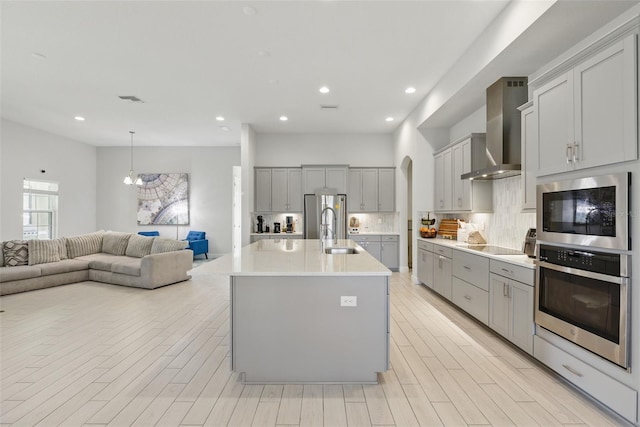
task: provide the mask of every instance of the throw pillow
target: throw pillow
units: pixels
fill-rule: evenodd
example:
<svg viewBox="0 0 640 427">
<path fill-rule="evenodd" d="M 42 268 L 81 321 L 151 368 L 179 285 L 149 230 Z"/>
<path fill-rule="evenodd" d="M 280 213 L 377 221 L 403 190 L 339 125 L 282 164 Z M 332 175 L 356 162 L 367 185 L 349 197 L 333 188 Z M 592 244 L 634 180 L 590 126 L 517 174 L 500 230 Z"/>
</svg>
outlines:
<svg viewBox="0 0 640 427">
<path fill-rule="evenodd" d="M 127 256 L 141 258 L 145 256 L 150 254 L 152 244 L 155 238 L 156 237 L 150 237 L 138 235 L 135 234 L 130 236 L 125 254 Z"/>
<path fill-rule="evenodd" d="M 28 240 L 28 264 L 31 265 L 60 261 L 59 248 L 58 242 L 51 240 Z"/>
<path fill-rule="evenodd" d="M 125 255 L 128 243 L 132 233 L 116 232 L 109 231 L 104 234 L 102 246 L 102 252 L 117 255 Z"/>
<path fill-rule="evenodd" d="M 24 265 L 28 265 L 29 254 L 28 253 L 28 245 L 27 241 L 23 240 L 11 240 L 3 243 L 4 264 L 9 267 Z"/>
<path fill-rule="evenodd" d="M 68 258 L 76 258 L 80 256 L 90 255 L 101 252 L 104 231 L 97 231 L 97 232 L 76 236 L 66 237 L 67 245 L 67 252 Z"/>
<path fill-rule="evenodd" d="M 58 245 L 58 248 L 60 260 L 63 260 L 68 259 L 67 248 L 67 243 L 65 237 L 60 237 L 52 240 Z"/>
<path fill-rule="evenodd" d="M 163 238 L 156 238 L 153 242 L 151 248 L 151 254 L 167 252 L 183 250 L 188 245 L 188 241 L 180 241 L 171 239 Z"/>
</svg>

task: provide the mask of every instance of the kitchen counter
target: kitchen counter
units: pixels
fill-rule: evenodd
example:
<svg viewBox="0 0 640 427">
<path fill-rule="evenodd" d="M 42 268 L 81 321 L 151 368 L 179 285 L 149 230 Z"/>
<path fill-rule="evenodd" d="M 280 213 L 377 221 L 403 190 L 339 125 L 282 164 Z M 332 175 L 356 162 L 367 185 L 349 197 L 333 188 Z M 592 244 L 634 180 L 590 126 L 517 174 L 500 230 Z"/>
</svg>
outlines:
<svg viewBox="0 0 640 427">
<path fill-rule="evenodd" d="M 512 255 L 495 255 L 486 253 L 467 248 L 471 245 L 466 243 L 448 239 L 436 238 L 424 238 L 418 237 L 418 240 L 427 242 L 442 246 L 467 252 L 487 257 L 487 258 L 494 259 L 531 269 L 535 269 L 534 259 L 524 254 Z"/>
<path fill-rule="evenodd" d="M 268 236 L 272 238 L 274 237 L 287 236 L 293 236 L 302 237 L 303 233 L 301 232 L 285 233 L 287 232 L 275 233 L 271 232 L 267 233 L 263 233 L 250 233 L 250 236 Z"/>
<path fill-rule="evenodd" d="M 401 233 L 397 232 L 361 232 L 357 233 L 349 233 L 349 236 L 368 235 L 382 235 L 380 236 L 387 235 L 398 235 Z"/>
<path fill-rule="evenodd" d="M 390 276 L 392 272 L 351 239 L 338 240 L 337 244 L 332 246 L 355 248 L 360 252 L 356 254 L 340 255 L 330 255 L 323 253 L 321 240 L 309 239 L 301 239 L 281 240 L 267 239 L 258 241 L 242 248 L 240 252 L 236 254 L 231 253 L 204 264 L 198 268 L 198 273 L 223 274 L 237 276 L 342 276 Z"/>
<path fill-rule="evenodd" d="M 230 254 L 205 264 L 197 269 L 230 276 L 231 336 L 231 357 L 232 369 L 240 374 L 244 383 L 262 384 L 305 383 L 377 383 L 378 373 L 389 369 L 389 283 L 391 272 L 352 240 L 339 240 L 335 246 L 358 249 L 358 253 L 329 255 L 324 252 L 322 240 L 271 240 L 267 239 L 245 246 L 237 254 Z"/>
</svg>

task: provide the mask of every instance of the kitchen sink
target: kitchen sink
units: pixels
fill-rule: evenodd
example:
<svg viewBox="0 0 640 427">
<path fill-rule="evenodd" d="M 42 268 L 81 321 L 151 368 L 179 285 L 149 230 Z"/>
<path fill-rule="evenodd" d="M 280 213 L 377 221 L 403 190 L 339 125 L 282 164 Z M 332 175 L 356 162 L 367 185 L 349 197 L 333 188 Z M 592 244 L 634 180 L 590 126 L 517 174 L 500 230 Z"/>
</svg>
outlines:
<svg viewBox="0 0 640 427">
<path fill-rule="evenodd" d="M 329 248 L 325 248 L 324 252 L 327 254 L 333 254 L 331 255 L 340 254 L 358 254 L 358 252 L 356 248 L 348 247 L 327 247 Z"/>
</svg>

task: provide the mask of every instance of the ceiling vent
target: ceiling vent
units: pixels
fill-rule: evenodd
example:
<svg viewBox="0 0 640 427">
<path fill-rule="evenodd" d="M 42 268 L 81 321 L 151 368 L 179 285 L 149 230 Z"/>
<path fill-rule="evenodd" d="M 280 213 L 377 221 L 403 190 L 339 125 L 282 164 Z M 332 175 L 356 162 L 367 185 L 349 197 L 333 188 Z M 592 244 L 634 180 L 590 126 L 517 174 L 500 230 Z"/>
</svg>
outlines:
<svg viewBox="0 0 640 427">
<path fill-rule="evenodd" d="M 336 110 L 338 109 L 338 105 L 320 105 L 321 110 Z"/>
<path fill-rule="evenodd" d="M 143 101 L 137 97 L 132 95 L 128 95 L 130 96 L 119 96 L 120 99 L 127 101 L 138 103 L 144 103 L 144 101 Z"/>
</svg>

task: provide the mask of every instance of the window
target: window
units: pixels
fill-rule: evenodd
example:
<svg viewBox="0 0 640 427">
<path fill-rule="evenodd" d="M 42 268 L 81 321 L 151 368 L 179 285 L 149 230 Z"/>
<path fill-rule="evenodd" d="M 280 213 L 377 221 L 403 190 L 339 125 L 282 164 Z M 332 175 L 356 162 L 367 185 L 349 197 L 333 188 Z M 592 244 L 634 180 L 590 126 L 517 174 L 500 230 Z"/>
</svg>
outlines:
<svg viewBox="0 0 640 427">
<path fill-rule="evenodd" d="M 51 239 L 57 237 L 58 189 L 58 183 L 45 181 L 28 180 L 26 178 L 23 182 L 23 239 L 27 240 L 34 239 Z"/>
</svg>

